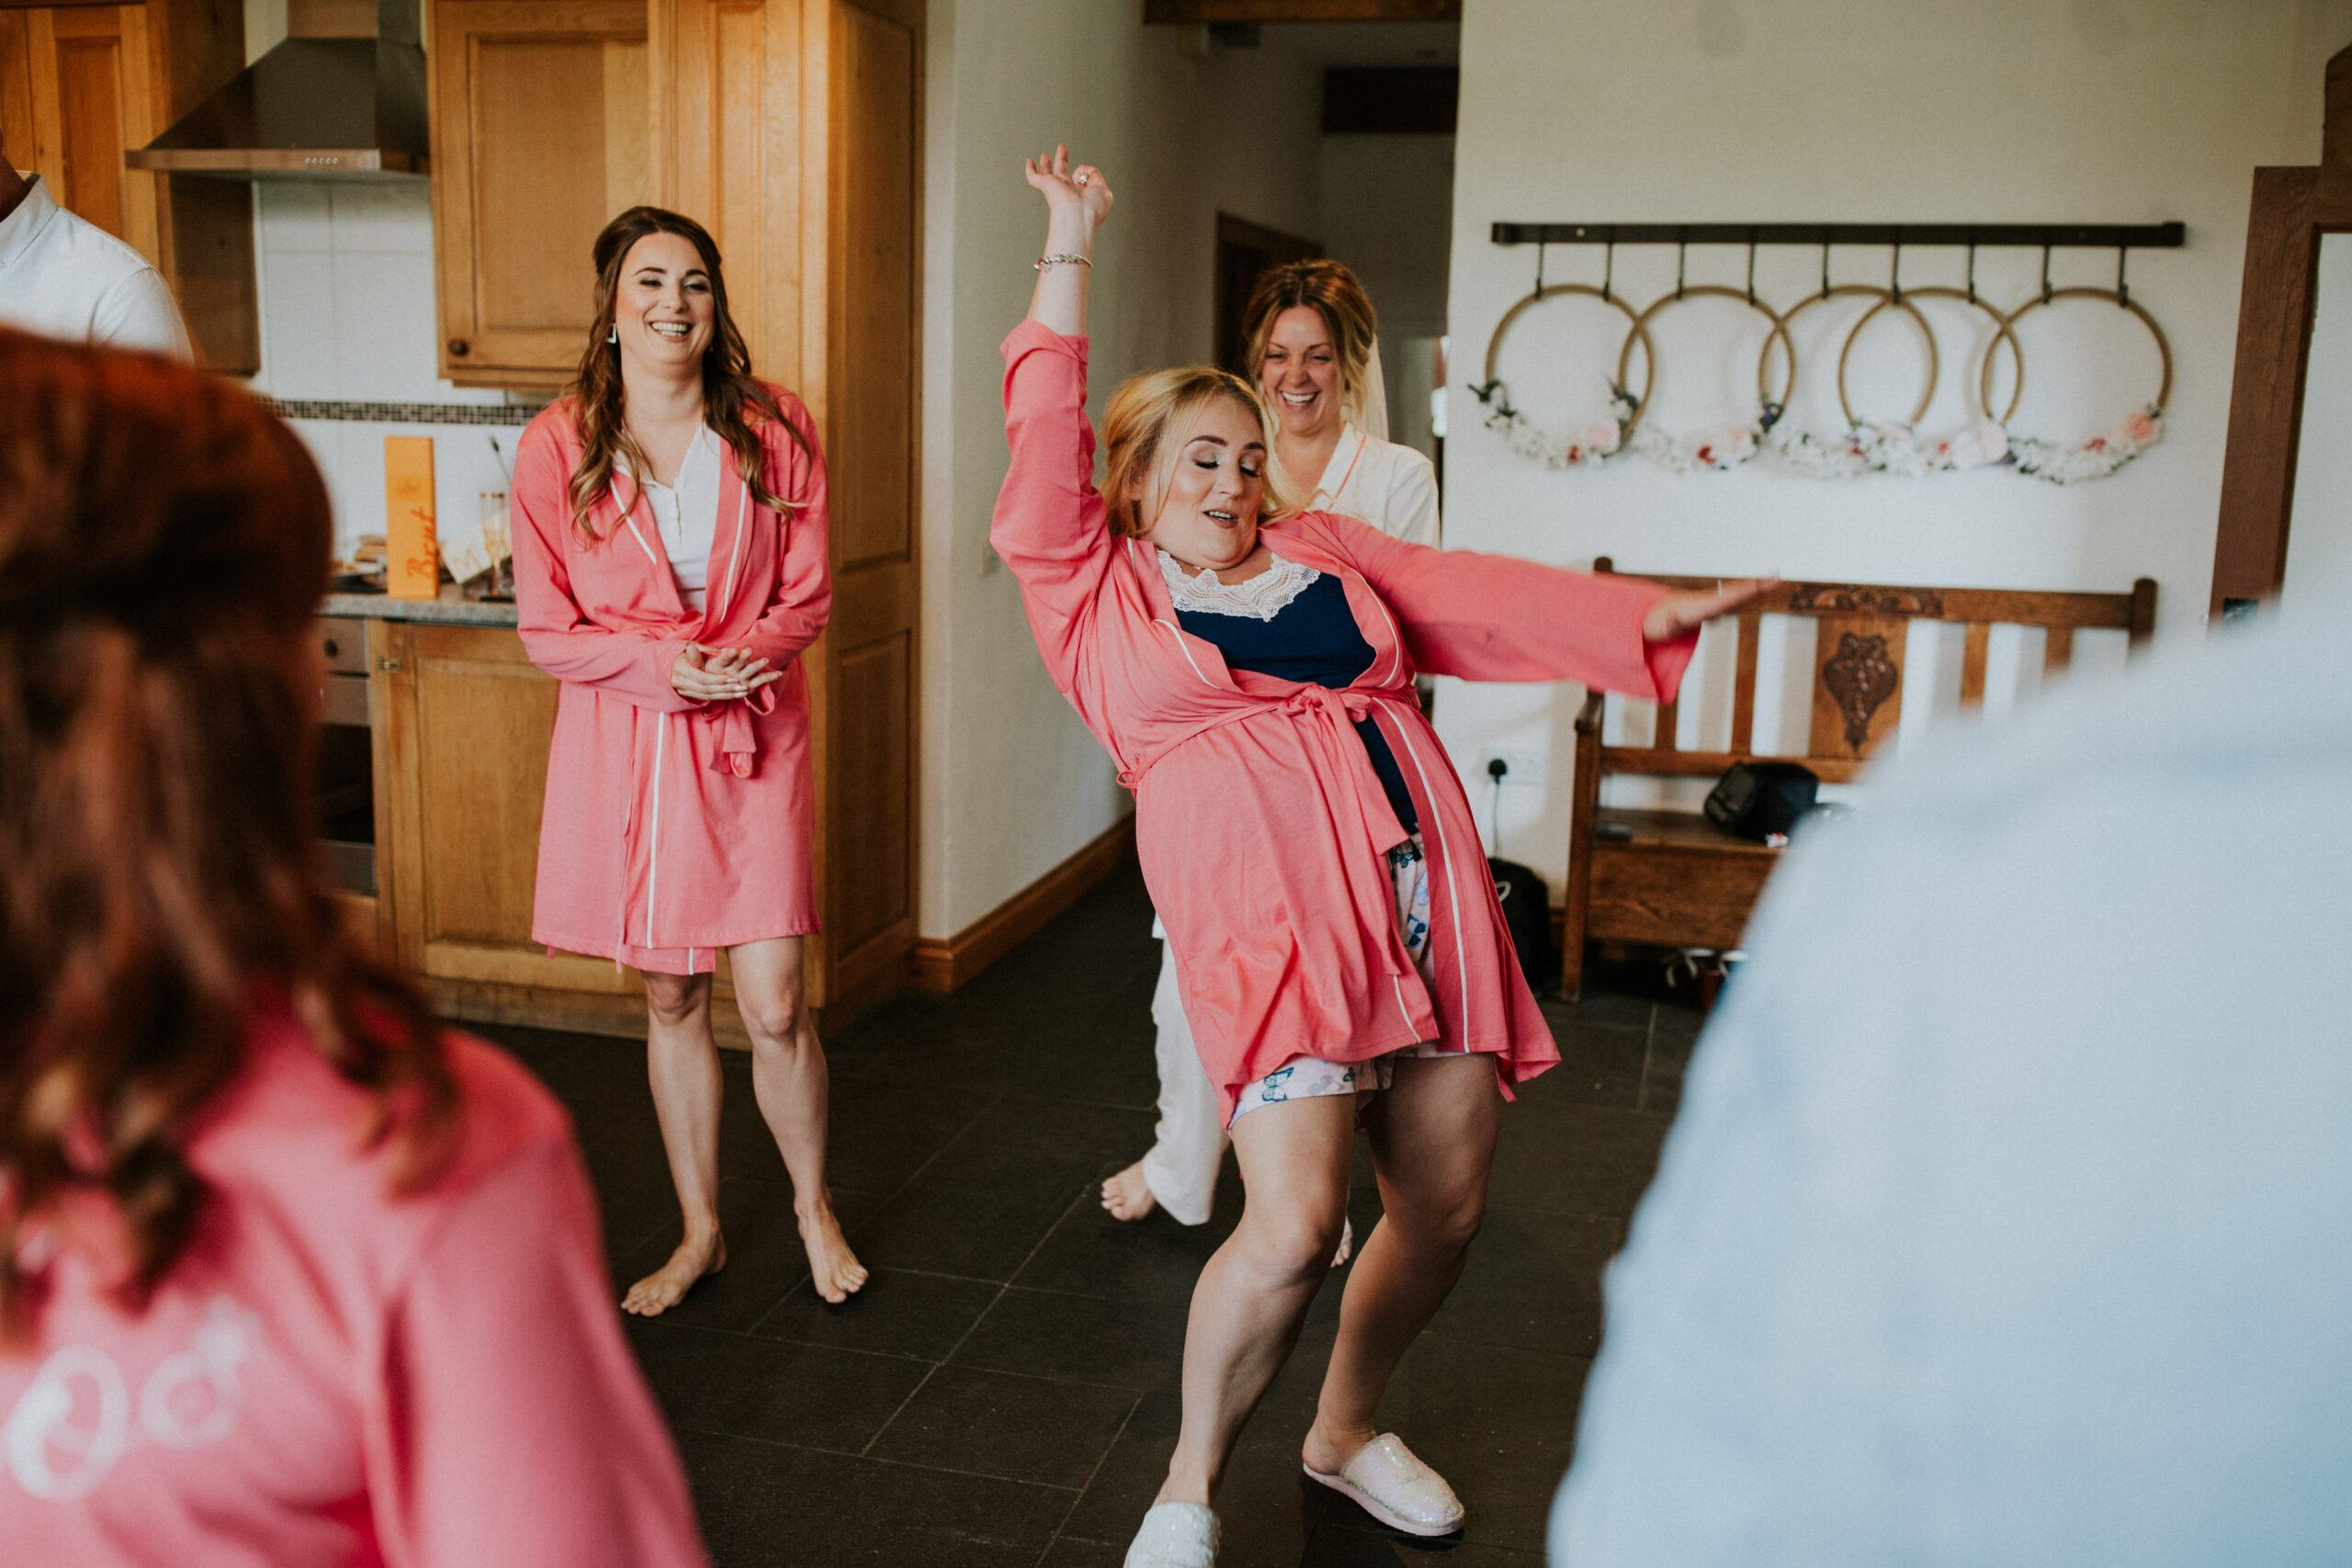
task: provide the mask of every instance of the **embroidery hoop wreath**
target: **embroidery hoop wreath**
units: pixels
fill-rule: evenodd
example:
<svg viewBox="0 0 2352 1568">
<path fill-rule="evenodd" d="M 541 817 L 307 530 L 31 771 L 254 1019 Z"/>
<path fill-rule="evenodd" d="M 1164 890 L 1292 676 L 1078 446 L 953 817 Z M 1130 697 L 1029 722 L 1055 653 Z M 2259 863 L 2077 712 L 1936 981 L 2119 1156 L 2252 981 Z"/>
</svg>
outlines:
<svg viewBox="0 0 2352 1568">
<path fill-rule="evenodd" d="M 1758 417 L 1748 423 L 1688 435 L 1676 435 L 1650 424 L 1628 432 L 1630 449 L 1671 471 L 1681 473 L 1732 469 L 1752 459 L 1781 416 L 1794 388 L 1797 367 L 1792 343 L 1785 331 L 1784 318 L 1757 299 L 1749 290 L 1721 285 L 1680 286 L 1635 315 L 1620 352 L 1615 386 L 1622 389 L 1629 384 L 1630 359 L 1637 336 L 1644 349 L 1646 370 L 1644 404 L 1656 390 L 1657 367 L 1647 325 L 1662 310 L 1694 297 L 1728 298 L 1747 305 L 1772 323 L 1758 364 Z M 1783 344 L 1786 373 L 1778 399 L 1770 392 L 1768 370 L 1771 344 L 1777 339 Z"/>
<path fill-rule="evenodd" d="M 1785 329 L 1808 309 L 1837 298 L 1866 297 L 1874 300 L 1847 334 L 1838 357 L 1837 391 L 1849 428 L 1838 436 L 1823 437 L 1792 429 L 1781 430 L 1775 450 L 1792 466 L 1816 478 L 1849 478 L 1878 471 L 1927 471 L 1914 466 L 1908 450 L 1919 445 L 1913 430 L 1928 410 L 1940 375 L 1940 351 L 1931 325 L 1908 296 L 1937 292 L 1931 288 L 1898 291 L 1890 287 L 1850 283 L 1827 287 L 1792 305 L 1781 319 L 1783 345 L 1793 360 L 1793 347 Z M 1923 334 L 1928 350 L 1928 369 L 1918 403 L 1906 423 L 1864 424 L 1854 413 L 1847 388 L 1848 369 L 1855 341 L 1872 319 L 1889 308 L 1907 313 Z M 1769 338 L 1759 360 L 1759 384 L 1771 346 Z M 2000 312 L 1986 308 L 1999 321 Z"/>
<path fill-rule="evenodd" d="M 1467 389 L 1490 411 L 1483 423 L 1501 434 L 1510 449 L 1555 468 L 1589 465 L 1627 449 L 1639 423 L 1656 372 L 1656 356 L 1641 316 L 1622 297 L 1601 288 L 1573 282 L 1541 287 L 1515 302 L 1498 322 L 1491 337 L 1484 366 L 1485 381 Z M 1601 300 L 1624 313 L 1630 324 L 1616 378 L 1611 384 L 1612 418 L 1590 423 L 1566 435 L 1535 425 L 1510 402 L 1508 389 L 1497 372 L 1500 348 L 1511 326 L 1525 311 L 1545 299 L 1565 295 L 1585 296 Z M 1635 396 L 1625 380 L 1631 347 L 1637 337 L 1644 349 L 1645 378 L 1642 392 Z"/>
<path fill-rule="evenodd" d="M 2063 485 L 2109 477 L 2164 437 L 2164 412 L 2168 405 L 2174 373 L 2173 357 L 2166 336 L 2150 313 L 2122 290 L 2091 287 L 2073 287 L 2044 290 L 2005 317 L 2005 325 L 2013 329 L 2016 322 L 2034 310 L 2066 298 L 2109 300 L 2136 317 L 2150 333 L 2159 352 L 2162 377 L 2155 400 L 2100 434 L 2072 445 L 2031 436 L 2007 436 L 2007 449 L 2018 473 Z M 1989 351 L 1980 378 L 1980 400 L 1989 407 L 1992 357 Z M 2014 395 L 2001 423 L 2005 426 L 2017 403 Z M 2024 379 L 2021 351 L 2018 359 L 2019 392 Z"/>
</svg>

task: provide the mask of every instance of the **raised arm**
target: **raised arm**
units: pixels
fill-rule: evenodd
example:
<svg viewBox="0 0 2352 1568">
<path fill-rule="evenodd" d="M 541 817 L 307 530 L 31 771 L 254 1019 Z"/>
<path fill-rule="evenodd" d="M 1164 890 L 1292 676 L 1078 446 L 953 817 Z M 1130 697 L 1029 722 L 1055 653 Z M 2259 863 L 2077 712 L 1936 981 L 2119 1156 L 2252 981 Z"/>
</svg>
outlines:
<svg viewBox="0 0 2352 1568">
<path fill-rule="evenodd" d="M 1011 463 L 991 520 L 990 543 L 1021 583 L 1038 646 L 1058 687 L 1072 690 L 1089 617 L 1113 550 L 1102 499 L 1094 487 L 1095 442 L 1084 412 L 1088 346 L 1085 338 L 1087 288 L 1095 231 L 1110 209 L 1113 197 L 1097 170 L 1070 166 L 1066 147 L 1052 156 L 1026 162 L 1028 182 L 1046 196 L 1050 218 L 1030 310 L 1002 345 L 1007 366 L 1003 391 Z"/>
<path fill-rule="evenodd" d="M 1100 171 L 1089 165 L 1071 166 L 1067 146 L 1058 144 L 1051 156 L 1023 161 L 1027 182 L 1046 197 L 1049 214 L 1046 240 L 1027 318 L 1067 338 L 1085 336 L 1094 234 L 1108 215 L 1114 198 Z"/>
</svg>

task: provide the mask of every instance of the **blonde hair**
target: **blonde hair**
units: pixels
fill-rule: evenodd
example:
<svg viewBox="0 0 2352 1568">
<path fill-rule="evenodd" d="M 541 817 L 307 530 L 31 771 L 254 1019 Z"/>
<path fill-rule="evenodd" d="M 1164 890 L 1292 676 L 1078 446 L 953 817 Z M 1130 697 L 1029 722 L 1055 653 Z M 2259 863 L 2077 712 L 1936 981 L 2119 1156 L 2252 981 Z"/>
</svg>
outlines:
<svg viewBox="0 0 2352 1568">
<path fill-rule="evenodd" d="M 1244 312 L 1243 330 L 1252 382 L 1260 377 L 1277 318 L 1286 310 L 1303 305 L 1316 310 L 1329 333 L 1340 371 L 1341 414 L 1348 422 L 1362 424 L 1370 359 L 1376 334 L 1376 315 L 1366 292 L 1351 270 L 1335 260 L 1317 259 L 1285 264 L 1261 275 Z"/>
<path fill-rule="evenodd" d="M 1276 423 L 1258 388 L 1231 372 L 1213 366 L 1165 369 L 1132 378 L 1114 393 L 1102 424 L 1106 458 L 1102 491 L 1109 505 L 1109 525 L 1114 536 L 1134 537 L 1146 530 L 1166 500 L 1186 437 L 1208 405 L 1222 396 L 1239 401 L 1258 423 L 1266 452 L 1258 521 L 1264 522 L 1296 510 L 1280 481 L 1273 457 Z"/>
</svg>

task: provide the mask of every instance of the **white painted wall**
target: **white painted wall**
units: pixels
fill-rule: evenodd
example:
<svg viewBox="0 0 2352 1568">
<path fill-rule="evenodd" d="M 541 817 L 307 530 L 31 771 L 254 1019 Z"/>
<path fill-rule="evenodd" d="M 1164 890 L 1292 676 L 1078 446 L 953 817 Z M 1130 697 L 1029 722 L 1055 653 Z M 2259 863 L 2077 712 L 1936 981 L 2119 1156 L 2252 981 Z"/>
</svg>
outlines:
<svg viewBox="0 0 2352 1568">
<path fill-rule="evenodd" d="M 1022 181 L 1020 159 L 1066 140 L 1080 158 L 1103 167 L 1118 199 L 1093 268 L 1091 411 L 1097 415 L 1118 381 L 1137 371 L 1208 359 L 1213 352 L 1215 218 L 1218 210 L 1291 232 L 1311 231 L 1318 213 L 1318 73 L 1282 29 L 1268 28 L 1263 48 L 1183 58 L 1177 28 L 1141 27 L 1139 5 L 1092 0 L 933 0 L 929 9 L 927 99 L 920 932 L 946 938 L 1031 884 L 1131 809 L 1104 753 L 1044 675 L 1013 581 L 985 545 L 990 511 L 1004 471 L 999 344 L 1025 310 L 1044 229 L 1044 203 Z"/>
<path fill-rule="evenodd" d="M 2256 164 L 2316 161 L 2324 62 L 2352 37 L 2352 7 L 2307 0 L 1466 0 L 1450 309 L 1454 350 L 1446 502 L 1448 544 L 1580 566 L 1605 552 L 1623 570 L 2119 591 L 2143 573 L 2160 581 L 2160 631 L 2194 636 L 2208 593 L 2251 174 Z M 2133 256 L 2132 288 L 2170 333 L 2177 372 L 2165 442 L 2113 479 L 2063 490 L 1997 470 L 1919 479 L 1813 480 L 1759 463 L 1734 473 L 1679 477 L 1645 466 L 1553 472 L 1506 450 L 1468 395 L 1495 322 L 1532 284 L 1535 254 L 1487 242 L 1495 220 L 2151 221 L 2185 220 L 2188 248 Z M 1526 749 L 1549 761 L 1550 785 L 1504 790 L 1501 851 L 1555 874 L 1565 862 L 1573 687 L 1473 687 L 1445 683 L 1437 722 L 1466 776 L 1490 747 Z M 2032 372 L 2013 429 L 2079 439 L 2154 393 L 2155 355 L 2113 308 L 2084 304 L 2031 318 Z M 1657 323 L 1664 377 L 1650 416 L 1680 429 L 1746 417 L 1760 328 L 1736 301 L 1689 305 Z M 1521 409 L 1556 424 L 1600 416 L 1623 325 L 1589 303 L 1545 309 L 1511 337 L 1502 369 Z M 1855 397 L 1867 416 L 1905 412 L 1922 367 L 1914 334 L 1878 323 L 1860 352 Z M 1784 305 L 1818 286 L 1817 253 L 1765 252 L 1758 292 Z M 1985 252 L 1977 276 L 1987 295 L 2013 303 L 2039 284 L 2040 255 Z M 1617 255 L 1616 287 L 1644 301 L 1674 286 L 1674 254 L 1668 249 Z M 1743 284 L 1744 251 L 1692 251 L 1690 280 Z M 2056 282 L 2112 285 L 2113 255 L 2060 253 Z M 1905 282 L 1961 282 L 1959 252 L 1907 254 Z M 1551 249 L 1548 277 L 1600 281 L 1600 253 Z M 1884 282 L 1891 257 L 1884 250 L 1836 255 L 1839 280 Z M 1831 365 L 1848 315 L 1799 336 L 1800 355 Z M 1972 340 L 1964 305 L 1935 316 L 1949 355 Z M 1802 397 L 1792 413 L 1813 429 L 1838 425 L 1835 400 Z M 1948 367 L 1930 428 L 1961 417 L 1957 375 Z"/>
<path fill-rule="evenodd" d="M 1455 142 L 1450 136 L 1352 134 L 1323 138 L 1320 163 L 1321 220 L 1315 232 L 1330 256 L 1346 263 L 1363 281 L 1378 314 L 1391 428 L 1382 434 L 1428 451 L 1427 370 L 1405 362 L 1407 345 L 1417 344 L 1425 365 L 1430 341 L 1445 334 Z"/>
</svg>

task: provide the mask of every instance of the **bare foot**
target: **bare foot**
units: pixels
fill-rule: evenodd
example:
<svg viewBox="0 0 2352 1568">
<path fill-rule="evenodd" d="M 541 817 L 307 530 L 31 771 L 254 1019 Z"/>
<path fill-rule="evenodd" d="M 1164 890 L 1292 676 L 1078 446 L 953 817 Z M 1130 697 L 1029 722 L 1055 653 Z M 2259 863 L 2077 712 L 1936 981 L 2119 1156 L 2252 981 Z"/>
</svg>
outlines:
<svg viewBox="0 0 2352 1568">
<path fill-rule="evenodd" d="M 1340 1474 L 1356 1454 L 1378 1434 L 1368 1426 L 1354 1433 L 1338 1434 L 1328 1428 L 1319 1414 L 1303 1443 L 1302 1461 L 1308 1469 L 1329 1475 Z"/>
<path fill-rule="evenodd" d="M 700 1279 L 723 1269 L 727 1259 L 723 1237 L 715 1231 L 706 1237 L 690 1236 L 682 1241 L 663 1267 L 632 1284 L 621 1304 L 624 1311 L 639 1315 L 657 1316 L 676 1304 Z"/>
<path fill-rule="evenodd" d="M 1345 1264 L 1351 1257 L 1354 1245 L 1353 1241 L 1351 1221 L 1343 1218 L 1343 1232 L 1330 1267 L 1336 1269 Z"/>
<path fill-rule="evenodd" d="M 1102 1205 L 1116 1219 L 1132 1222 L 1146 1217 L 1157 1205 L 1145 1177 L 1142 1161 L 1138 1161 L 1104 1181 L 1102 1188 Z"/>
<path fill-rule="evenodd" d="M 869 1273 L 851 1251 L 829 1203 L 810 1214 L 797 1216 L 797 1222 L 808 1256 L 813 1288 L 828 1303 L 840 1303 L 865 1283 Z"/>
</svg>

